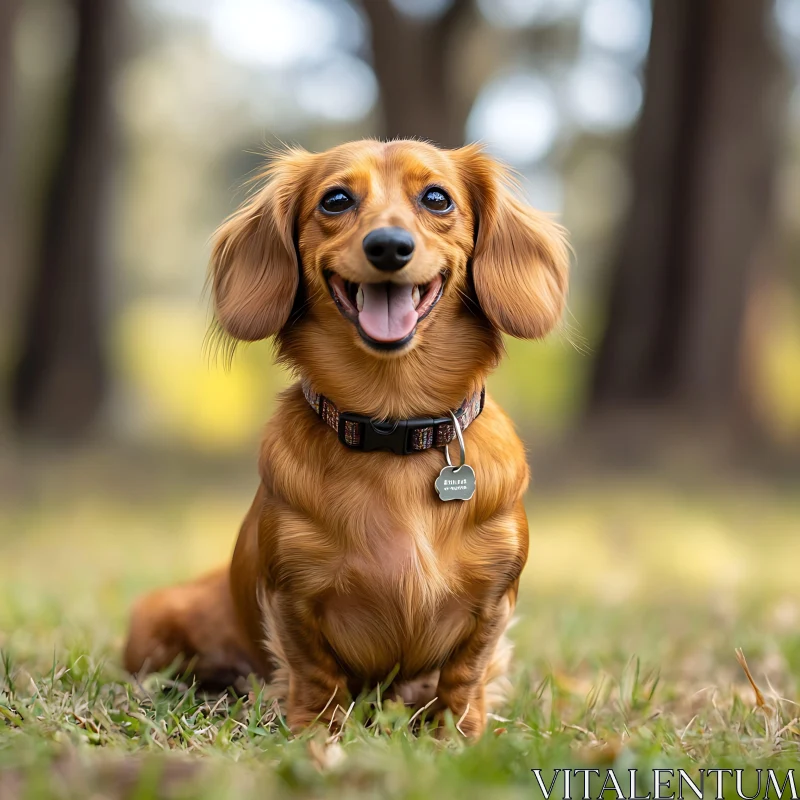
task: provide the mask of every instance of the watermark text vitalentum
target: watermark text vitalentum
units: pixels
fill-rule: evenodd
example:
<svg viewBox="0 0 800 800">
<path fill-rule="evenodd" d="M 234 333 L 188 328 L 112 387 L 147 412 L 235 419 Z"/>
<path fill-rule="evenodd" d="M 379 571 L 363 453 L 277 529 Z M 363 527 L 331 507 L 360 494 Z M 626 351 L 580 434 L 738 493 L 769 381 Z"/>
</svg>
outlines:
<svg viewBox="0 0 800 800">
<path fill-rule="evenodd" d="M 762 769 L 700 769 L 691 776 L 686 770 L 665 768 L 649 770 L 614 770 L 586 769 L 555 769 L 549 782 L 543 777 L 541 768 L 531 770 L 545 800 L 694 800 L 731 798 L 735 796 L 743 800 L 799 800 L 793 769 L 784 770 Z"/>
</svg>

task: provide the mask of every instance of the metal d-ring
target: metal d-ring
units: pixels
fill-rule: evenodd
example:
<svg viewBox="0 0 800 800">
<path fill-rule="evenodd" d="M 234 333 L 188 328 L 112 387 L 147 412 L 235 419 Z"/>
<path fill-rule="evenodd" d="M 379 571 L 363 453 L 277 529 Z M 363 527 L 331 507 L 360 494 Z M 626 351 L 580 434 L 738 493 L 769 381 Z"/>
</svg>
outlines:
<svg viewBox="0 0 800 800">
<path fill-rule="evenodd" d="M 454 413 L 450 409 L 448 412 L 453 422 L 460 449 L 460 465 L 453 471 L 457 472 L 465 463 L 465 447 L 461 427 Z M 450 458 L 448 444 L 444 445 L 447 464 L 451 467 L 453 466 Z"/>
</svg>

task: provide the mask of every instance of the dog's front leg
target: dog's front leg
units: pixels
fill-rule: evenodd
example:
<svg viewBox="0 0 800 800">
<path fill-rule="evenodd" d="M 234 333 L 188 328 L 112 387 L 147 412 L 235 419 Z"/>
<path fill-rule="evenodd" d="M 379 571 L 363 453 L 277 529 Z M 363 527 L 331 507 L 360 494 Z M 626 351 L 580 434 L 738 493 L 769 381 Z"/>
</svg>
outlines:
<svg viewBox="0 0 800 800">
<path fill-rule="evenodd" d="M 339 716 L 341 720 L 349 702 L 347 680 L 340 667 L 329 644 L 323 635 L 313 611 L 306 603 L 285 596 L 277 598 L 275 620 L 282 651 L 288 671 L 288 693 L 286 701 L 287 722 L 292 731 L 296 733 L 318 719 L 326 725 L 336 718 L 336 709 L 340 708 Z"/>
<path fill-rule="evenodd" d="M 439 704 L 452 713 L 460 731 L 469 738 L 477 738 L 483 733 L 486 721 L 485 690 L 487 669 L 500 639 L 507 626 L 516 595 L 516 585 L 496 603 L 481 609 L 471 634 L 450 657 L 441 670 L 437 690 Z"/>
</svg>

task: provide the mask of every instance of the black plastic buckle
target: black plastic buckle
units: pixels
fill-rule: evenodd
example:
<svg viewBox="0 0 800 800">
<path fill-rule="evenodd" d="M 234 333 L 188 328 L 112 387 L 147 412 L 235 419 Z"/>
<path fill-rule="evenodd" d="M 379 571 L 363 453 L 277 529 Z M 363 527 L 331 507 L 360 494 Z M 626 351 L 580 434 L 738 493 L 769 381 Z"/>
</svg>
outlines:
<svg viewBox="0 0 800 800">
<path fill-rule="evenodd" d="M 447 419 L 421 418 L 383 422 L 376 422 L 364 415 L 346 412 L 339 413 L 338 435 L 339 441 L 349 447 L 367 452 L 383 449 L 389 450 L 399 455 L 406 455 L 416 451 L 412 449 L 410 432 L 420 428 L 431 427 L 447 421 Z M 361 447 L 354 447 L 345 441 L 345 422 L 357 423 L 361 425 Z"/>
</svg>

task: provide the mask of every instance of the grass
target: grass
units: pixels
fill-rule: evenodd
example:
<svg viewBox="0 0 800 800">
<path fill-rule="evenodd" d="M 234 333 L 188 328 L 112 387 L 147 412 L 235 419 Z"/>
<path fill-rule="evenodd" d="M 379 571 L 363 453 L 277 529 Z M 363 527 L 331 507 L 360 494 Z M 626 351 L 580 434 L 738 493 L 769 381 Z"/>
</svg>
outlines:
<svg viewBox="0 0 800 800">
<path fill-rule="evenodd" d="M 621 774 L 630 767 L 687 769 L 759 766 L 787 769 L 797 762 L 800 746 L 800 588 L 796 579 L 800 552 L 800 502 L 796 495 L 756 486 L 683 488 L 645 481 L 574 486 L 553 492 L 535 488 L 530 495 L 531 552 L 519 603 L 513 695 L 478 744 L 466 745 L 454 728 L 448 742 L 410 733 L 408 710 L 382 702 L 369 720 L 370 697 L 355 704 L 340 735 L 318 729 L 293 739 L 278 712 L 255 684 L 246 698 L 203 696 L 177 676 L 155 676 L 133 684 L 117 662 L 131 599 L 149 588 L 190 577 L 227 558 L 254 479 L 184 476 L 181 470 L 122 468 L 113 460 L 86 471 L 69 462 L 47 472 L 9 473 L 0 521 L 0 798 L 173 797 L 227 798 L 312 797 L 539 797 L 531 768 L 540 768 L 547 783 L 554 769 L 613 766 Z M 756 695 L 736 657 L 741 646 L 761 695 Z M 146 485 L 130 480 L 143 472 L 151 473 Z"/>
</svg>

